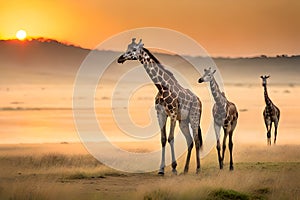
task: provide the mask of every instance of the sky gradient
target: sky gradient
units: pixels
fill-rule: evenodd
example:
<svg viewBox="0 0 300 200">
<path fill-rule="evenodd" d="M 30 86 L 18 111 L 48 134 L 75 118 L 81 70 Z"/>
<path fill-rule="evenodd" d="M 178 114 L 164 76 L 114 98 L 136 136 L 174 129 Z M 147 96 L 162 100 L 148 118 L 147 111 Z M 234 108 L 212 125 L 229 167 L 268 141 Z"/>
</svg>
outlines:
<svg viewBox="0 0 300 200">
<path fill-rule="evenodd" d="M 28 1 L 18 0 L 8 1 L 0 0 L 0 39 L 8 39 L 15 38 L 15 33 L 20 29 L 24 29 L 30 37 L 42 37 L 54 39 L 88 48 L 93 48 L 106 39 L 121 32 L 129 29 L 152 26 L 172 29 L 183 33 L 194 39 L 206 49 L 211 56 L 228 56 L 232 57 L 243 56 L 254 56 L 263 54 L 273 56 L 279 54 L 300 55 L 300 0 L 270 0 L 262 1 L 258 0 L 248 1 L 243 0 L 239 1 L 228 0 L 224 1 L 203 1 L 189 0 L 183 1 L 159 0 L 143 1 L 139 0 L 125 1 L 120 0 L 114 1 L 89 0 L 85 1 L 75 0 Z"/>
</svg>

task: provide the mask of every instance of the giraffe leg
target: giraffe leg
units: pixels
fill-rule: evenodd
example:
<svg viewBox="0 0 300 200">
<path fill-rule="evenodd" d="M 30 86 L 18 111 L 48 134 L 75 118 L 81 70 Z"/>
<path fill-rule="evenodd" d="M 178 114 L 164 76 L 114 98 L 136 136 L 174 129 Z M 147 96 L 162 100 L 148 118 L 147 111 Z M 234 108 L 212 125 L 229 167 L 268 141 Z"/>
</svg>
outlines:
<svg viewBox="0 0 300 200">
<path fill-rule="evenodd" d="M 185 121 L 180 121 L 179 125 L 182 132 L 186 139 L 187 144 L 188 148 L 188 154 L 187 152 L 186 162 L 184 170 L 184 173 L 187 173 L 189 169 L 189 166 L 191 153 L 193 146 L 193 140 L 190 134 L 188 123 Z"/>
<path fill-rule="evenodd" d="M 229 168 L 231 171 L 234 170 L 233 163 L 233 157 L 232 153 L 233 149 L 233 143 L 232 138 L 233 134 L 233 130 L 232 129 L 229 133 L 229 144 L 230 158 L 230 168 Z"/>
<path fill-rule="evenodd" d="M 198 128 L 193 128 L 193 134 L 196 150 L 196 160 L 197 164 L 196 173 L 198 174 L 200 171 L 200 148 L 201 144 L 200 137 L 202 137 L 201 134 L 201 129 L 199 125 Z"/>
<path fill-rule="evenodd" d="M 275 130 L 275 134 L 274 132 L 275 135 L 274 140 L 274 144 L 276 144 L 277 135 L 278 121 L 278 120 L 274 122 Z"/>
<path fill-rule="evenodd" d="M 219 165 L 220 169 L 223 169 L 223 164 L 221 154 L 220 150 L 221 152 L 220 137 L 220 132 L 221 126 L 220 126 L 215 123 L 214 122 L 214 127 L 216 136 L 217 144 L 218 157 Z"/>
<path fill-rule="evenodd" d="M 268 145 L 272 146 L 271 145 L 271 133 L 272 125 L 272 121 L 269 125 L 269 128 L 267 134 Z"/>
<path fill-rule="evenodd" d="M 275 123 L 275 133 L 274 144 L 276 144 L 277 134 L 277 130 L 280 117 L 280 110 L 275 106 L 277 111 Z"/>
<path fill-rule="evenodd" d="M 202 109 L 202 107 L 201 103 L 199 99 L 195 98 L 193 104 L 193 105 L 190 110 L 189 117 L 189 122 L 191 126 L 194 140 L 195 145 L 196 149 L 196 165 L 197 165 L 196 169 L 196 173 L 197 175 L 200 171 L 200 148 L 202 147 L 203 143 L 201 130 L 200 125 L 200 121 Z"/>
<path fill-rule="evenodd" d="M 160 175 L 164 175 L 165 161 L 165 148 L 167 139 L 166 138 L 166 126 L 167 116 L 165 114 L 161 113 L 158 112 L 157 116 L 158 118 L 159 124 L 161 131 L 161 140 L 162 150 L 162 154 L 160 168 L 158 174 Z"/>
<path fill-rule="evenodd" d="M 265 118 L 265 124 L 267 131 L 267 145 L 271 145 L 271 138 L 270 140 L 271 136 L 271 121 L 267 118 Z"/>
<path fill-rule="evenodd" d="M 233 163 L 233 141 L 232 136 L 233 138 L 233 132 L 237 124 L 237 120 L 233 121 L 233 122 L 231 126 L 231 130 L 229 132 L 229 143 L 230 159 L 230 165 L 229 170 L 232 171 L 234 170 Z"/>
<path fill-rule="evenodd" d="M 172 118 L 171 119 L 170 132 L 169 134 L 168 141 L 170 145 L 171 149 L 172 165 L 172 170 L 173 174 L 177 174 L 177 169 L 176 171 L 177 164 L 175 156 L 174 143 L 174 131 L 176 123 L 176 117 L 174 117 Z"/>
<path fill-rule="evenodd" d="M 223 141 L 222 150 L 222 154 L 221 161 L 222 159 L 222 164 L 223 166 L 225 153 L 226 147 L 226 141 L 228 134 L 228 129 L 230 128 L 226 127 L 228 128 L 224 128 L 224 134 Z"/>
</svg>

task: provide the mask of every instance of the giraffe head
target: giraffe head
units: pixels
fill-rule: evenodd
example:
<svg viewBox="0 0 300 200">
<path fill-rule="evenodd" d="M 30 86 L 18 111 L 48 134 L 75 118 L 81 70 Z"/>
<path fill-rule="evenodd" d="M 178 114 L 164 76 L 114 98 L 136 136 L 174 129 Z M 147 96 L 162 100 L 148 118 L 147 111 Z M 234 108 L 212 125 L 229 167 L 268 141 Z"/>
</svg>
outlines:
<svg viewBox="0 0 300 200">
<path fill-rule="evenodd" d="M 213 78 L 214 74 L 216 71 L 217 70 L 212 70 L 210 66 L 209 68 L 205 69 L 204 70 L 204 74 L 201 78 L 200 77 L 198 81 L 199 83 L 206 82 L 210 82 Z"/>
<path fill-rule="evenodd" d="M 120 56 L 116 62 L 124 64 L 123 63 L 128 60 L 138 60 L 141 55 L 141 54 L 144 44 L 143 45 L 141 38 L 138 44 L 135 42 L 136 38 L 132 38 L 132 43 L 129 44 L 127 49 L 125 53 Z"/>
<path fill-rule="evenodd" d="M 265 76 L 260 76 L 260 77 L 262 80 L 262 86 L 266 86 L 267 82 L 267 79 L 271 76 L 267 75 L 269 76 L 263 75 Z"/>
</svg>

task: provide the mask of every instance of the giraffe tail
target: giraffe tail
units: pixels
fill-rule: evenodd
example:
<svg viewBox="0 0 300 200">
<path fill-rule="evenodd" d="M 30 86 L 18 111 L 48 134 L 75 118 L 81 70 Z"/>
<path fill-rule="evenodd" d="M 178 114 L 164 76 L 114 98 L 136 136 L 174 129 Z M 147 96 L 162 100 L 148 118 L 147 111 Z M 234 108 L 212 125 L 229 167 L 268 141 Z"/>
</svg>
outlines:
<svg viewBox="0 0 300 200">
<path fill-rule="evenodd" d="M 203 144 L 202 136 L 202 132 L 200 126 L 198 126 L 198 136 L 200 143 L 200 148 L 202 148 Z"/>
</svg>

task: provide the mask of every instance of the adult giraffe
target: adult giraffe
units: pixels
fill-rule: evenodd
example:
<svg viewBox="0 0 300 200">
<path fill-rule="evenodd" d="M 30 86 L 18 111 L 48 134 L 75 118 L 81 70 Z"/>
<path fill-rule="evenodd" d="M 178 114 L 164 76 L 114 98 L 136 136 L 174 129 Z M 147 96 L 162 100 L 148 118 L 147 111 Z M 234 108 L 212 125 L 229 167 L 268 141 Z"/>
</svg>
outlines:
<svg viewBox="0 0 300 200">
<path fill-rule="evenodd" d="M 158 174 L 164 175 L 165 163 L 165 148 L 167 139 L 166 130 L 166 125 L 167 117 L 170 117 L 170 131 L 168 139 L 171 148 L 172 162 L 172 173 L 177 174 L 176 168 L 177 164 L 175 156 L 174 145 L 174 131 L 177 119 L 179 122 L 180 128 L 186 139 L 188 147 L 188 151 L 184 171 L 186 173 L 188 172 L 191 153 L 193 146 L 193 139 L 189 130 L 189 123 L 191 126 L 196 148 L 196 153 L 197 167 L 196 172 L 200 172 L 200 148 L 202 145 L 202 137 L 200 125 L 200 121 L 202 109 L 202 104 L 198 97 L 189 90 L 182 87 L 175 78 L 171 72 L 167 70 L 149 50 L 143 47 L 144 46 L 141 39 L 138 44 L 135 42 L 136 38 L 132 38 L 132 43 L 128 45 L 126 52 L 119 57 L 117 63 L 123 63 L 128 60 L 137 60 L 141 63 L 158 90 L 158 92 L 155 98 L 155 107 L 161 132 L 162 155 L 160 168 Z"/>
<path fill-rule="evenodd" d="M 270 145 L 271 145 L 271 133 L 272 123 L 274 123 L 275 127 L 275 133 L 274 144 L 276 144 L 278 124 L 280 116 L 280 111 L 278 107 L 276 107 L 269 97 L 268 95 L 267 88 L 267 79 L 271 76 L 268 76 L 264 75 L 266 76 L 261 76 L 262 81 L 262 85 L 264 88 L 264 95 L 266 106 L 263 112 L 263 115 L 265 123 L 267 130 L 267 144 Z"/>
<path fill-rule="evenodd" d="M 223 163 L 226 146 L 226 139 L 229 134 L 229 141 L 230 161 L 230 170 L 234 170 L 233 163 L 233 155 L 232 157 L 233 144 L 232 140 L 233 132 L 235 128 L 237 123 L 238 115 L 237 109 L 234 103 L 228 101 L 225 96 L 224 92 L 221 92 L 217 83 L 214 77 L 215 70 L 209 68 L 204 70 L 204 74 L 198 81 L 199 83 L 206 82 L 210 83 L 211 92 L 214 98 L 215 102 L 213 108 L 214 126 L 217 142 L 217 146 L 219 165 L 220 169 L 223 169 Z M 223 127 L 224 131 L 222 154 L 221 156 L 220 133 L 220 128 Z"/>
</svg>

